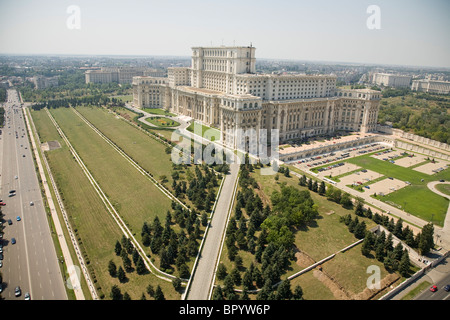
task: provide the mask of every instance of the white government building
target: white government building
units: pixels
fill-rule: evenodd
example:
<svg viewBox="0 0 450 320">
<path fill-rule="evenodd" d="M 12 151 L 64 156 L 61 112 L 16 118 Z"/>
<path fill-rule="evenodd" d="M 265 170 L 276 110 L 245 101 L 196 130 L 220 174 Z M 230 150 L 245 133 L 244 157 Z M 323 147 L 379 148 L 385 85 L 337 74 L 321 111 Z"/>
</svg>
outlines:
<svg viewBox="0 0 450 320">
<path fill-rule="evenodd" d="M 411 90 L 431 93 L 442 94 L 449 94 L 450 92 L 450 82 L 448 81 L 443 81 L 433 80 L 424 79 L 420 80 L 414 80 L 412 81 Z"/>
<path fill-rule="evenodd" d="M 255 47 L 222 47 L 192 47 L 192 67 L 176 67 L 168 68 L 168 77 L 148 77 L 143 76 L 133 77 L 133 106 L 140 108 L 163 108 L 171 112 L 190 117 L 206 125 L 220 128 L 224 145 L 236 148 L 238 144 L 236 129 L 253 129 L 257 131 L 265 128 L 270 136 L 270 129 L 279 129 L 279 143 L 290 140 L 332 133 L 338 130 L 366 132 L 376 131 L 379 106 L 380 92 L 366 89 L 340 90 L 336 88 L 336 75 L 301 75 L 256 74 L 255 65 Z"/>
<path fill-rule="evenodd" d="M 404 75 L 400 75 L 384 73 L 374 73 L 373 76 L 372 82 L 375 84 L 387 87 L 404 88 L 409 88 L 411 84 L 412 77 L 410 76 Z"/>
</svg>

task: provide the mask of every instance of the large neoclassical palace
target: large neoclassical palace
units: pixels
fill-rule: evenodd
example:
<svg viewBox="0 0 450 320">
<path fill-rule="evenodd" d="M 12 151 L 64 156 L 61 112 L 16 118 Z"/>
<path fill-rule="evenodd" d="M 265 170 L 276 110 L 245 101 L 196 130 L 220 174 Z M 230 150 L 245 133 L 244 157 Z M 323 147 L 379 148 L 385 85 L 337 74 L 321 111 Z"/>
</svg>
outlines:
<svg viewBox="0 0 450 320">
<path fill-rule="evenodd" d="M 280 143 L 294 139 L 332 133 L 338 130 L 365 132 L 376 131 L 380 92 L 371 90 L 341 90 L 336 88 L 336 75 L 272 74 L 256 74 L 255 63 L 255 48 L 251 46 L 247 47 L 222 47 L 192 47 L 192 67 L 176 67 L 168 68 L 168 77 L 133 77 L 133 105 L 139 108 L 164 108 L 174 113 L 190 117 L 207 125 L 219 128 L 222 133 L 223 144 L 236 148 L 238 140 L 234 130 L 261 129 L 278 129 Z"/>
</svg>

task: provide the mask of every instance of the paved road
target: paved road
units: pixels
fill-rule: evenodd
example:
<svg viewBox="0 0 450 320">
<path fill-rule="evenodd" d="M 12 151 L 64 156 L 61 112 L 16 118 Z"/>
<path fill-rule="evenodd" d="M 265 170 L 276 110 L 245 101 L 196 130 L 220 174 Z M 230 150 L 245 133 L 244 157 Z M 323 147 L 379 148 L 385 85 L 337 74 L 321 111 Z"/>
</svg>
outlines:
<svg viewBox="0 0 450 320">
<path fill-rule="evenodd" d="M 448 257 L 445 259 L 435 267 L 428 271 L 410 284 L 408 286 L 392 297 L 388 300 L 400 300 L 407 294 L 421 284 L 425 282 L 429 283 L 422 292 L 418 293 L 416 297 L 411 297 L 415 300 L 450 300 L 450 292 L 445 291 L 444 288 L 445 286 L 450 284 L 450 257 Z M 428 289 L 430 289 L 431 285 L 436 285 L 438 289 L 436 292 L 432 292 Z"/>
<path fill-rule="evenodd" d="M 450 249 L 450 202 L 449 204 L 444 222 L 444 225 L 442 229 L 435 230 L 438 237 L 437 242 L 438 245 L 441 245 L 447 249 Z M 440 191 L 436 189 L 436 185 L 439 184 L 450 184 L 450 182 L 446 182 L 434 181 L 433 182 L 429 182 L 427 185 L 428 188 L 439 195 L 444 197 L 450 200 L 450 196 L 441 192 Z"/>
<path fill-rule="evenodd" d="M 37 177 L 22 112 L 16 90 L 8 90 L 8 102 L 4 104 L 6 112 L 6 118 L 0 142 L 1 159 L 0 166 L 1 174 L 0 197 L 7 204 L 3 208 L 3 223 L 5 227 L 3 238 L 3 265 L 1 269 L 3 276 L 3 288 L 2 297 L 9 299 L 23 299 L 26 292 L 30 293 L 32 299 L 39 300 L 48 300 L 67 299 L 67 297 L 54 246 L 52 239 Z M 20 286 L 22 293 L 20 297 L 15 297 L 14 290 L 16 286 Z M 16 190 L 16 196 L 9 197 L 9 190 Z M 11 238 L 16 238 L 16 244 L 12 244 Z M 20 215 L 20 221 L 15 220 Z M 10 219 L 12 224 L 7 224 Z"/>
<path fill-rule="evenodd" d="M 237 180 L 239 169 L 239 164 L 230 164 L 230 174 L 226 175 L 219 198 L 217 202 L 216 208 L 210 223 L 207 235 L 198 263 L 186 300 L 207 300 L 209 296 L 214 279 L 216 264 L 219 257 L 223 237 L 228 219 L 229 208 L 233 198 L 235 184 Z"/>
</svg>

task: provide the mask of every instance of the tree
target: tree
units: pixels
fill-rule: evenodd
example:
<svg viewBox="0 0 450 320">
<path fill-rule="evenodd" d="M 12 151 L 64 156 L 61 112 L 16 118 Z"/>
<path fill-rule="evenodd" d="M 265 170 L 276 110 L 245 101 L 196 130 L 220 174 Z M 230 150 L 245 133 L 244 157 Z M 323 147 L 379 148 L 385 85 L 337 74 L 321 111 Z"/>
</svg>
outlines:
<svg viewBox="0 0 450 320">
<path fill-rule="evenodd" d="M 136 267 L 136 271 L 139 275 L 143 275 L 143 274 L 147 273 L 147 269 L 141 256 L 139 256 L 137 260 Z"/>
<path fill-rule="evenodd" d="M 399 267 L 399 271 L 401 275 L 405 277 L 409 275 L 410 263 L 409 254 L 407 250 L 405 249 L 403 252 L 400 262 Z"/>
<path fill-rule="evenodd" d="M 366 229 L 366 225 L 364 221 L 360 221 L 362 222 L 358 223 L 356 227 L 355 226 L 354 234 L 356 238 L 360 239 L 364 238 L 367 230 Z"/>
<path fill-rule="evenodd" d="M 117 274 L 117 268 L 115 264 L 112 260 L 110 260 L 108 265 L 108 269 L 109 273 L 112 277 L 115 277 Z"/>
<path fill-rule="evenodd" d="M 292 296 L 292 294 L 290 284 L 290 280 L 286 279 L 287 280 L 283 280 L 277 289 L 276 299 L 279 300 L 290 300 Z"/>
<path fill-rule="evenodd" d="M 123 268 L 122 269 L 122 265 L 121 267 L 120 265 L 117 273 L 118 280 L 122 283 L 124 283 L 125 282 L 127 278 L 126 279 L 126 274 Z"/>
<path fill-rule="evenodd" d="M 224 300 L 223 290 L 222 289 L 220 285 L 216 287 L 213 294 L 212 299 L 213 300 Z"/>
<path fill-rule="evenodd" d="M 425 255 L 430 252 L 431 249 L 434 245 L 433 236 L 434 232 L 434 228 L 432 223 L 430 222 L 422 228 L 420 235 L 418 244 L 419 252 L 421 255 Z"/>
<path fill-rule="evenodd" d="M 375 248 L 376 259 L 381 262 L 382 261 L 384 260 L 385 254 L 384 247 L 383 243 L 379 243 Z"/>
<path fill-rule="evenodd" d="M 160 286 L 158 285 L 155 291 L 155 292 L 154 296 L 155 300 L 165 300 L 165 298 L 162 290 Z"/>
<path fill-rule="evenodd" d="M 122 258 L 124 267 L 127 272 L 131 271 L 132 268 L 132 264 L 130 259 L 129 259 L 128 255 L 124 249 L 122 252 Z"/>
<path fill-rule="evenodd" d="M 153 286 L 150 284 L 149 284 L 146 289 L 146 292 L 151 296 L 149 297 L 154 297 L 155 293 Z"/>
<path fill-rule="evenodd" d="M 341 195 L 339 203 L 344 207 L 346 208 L 350 208 L 352 205 L 352 201 L 350 196 L 351 195 L 346 192 L 345 192 Z"/>
<path fill-rule="evenodd" d="M 129 292 L 125 292 L 123 295 L 123 300 L 128 300 L 126 301 L 131 300 L 131 298 L 128 293 Z"/>
<path fill-rule="evenodd" d="M 324 181 L 321 181 L 318 191 L 319 194 L 324 195 L 326 191 L 326 189 Z"/>
<path fill-rule="evenodd" d="M 122 251 L 122 247 L 119 241 L 117 239 L 115 246 L 115 252 L 117 256 L 121 256 L 120 255 Z"/>
<path fill-rule="evenodd" d="M 403 229 L 402 218 L 398 219 L 395 225 L 393 233 L 394 233 L 394 235 L 401 239 L 403 239 Z"/>
<path fill-rule="evenodd" d="M 222 263 L 220 263 L 217 270 L 217 276 L 219 280 L 224 280 L 227 275 L 227 271 L 226 266 Z"/>
<path fill-rule="evenodd" d="M 112 300 L 122 300 L 123 297 L 120 289 L 117 285 L 113 285 L 111 289 L 110 296 Z"/>
<path fill-rule="evenodd" d="M 239 272 L 237 268 L 235 268 L 231 271 L 230 275 L 235 285 L 238 286 L 241 284 L 242 280 L 242 279 Z"/>
<path fill-rule="evenodd" d="M 178 291 L 180 290 L 182 286 L 182 282 L 180 278 L 179 279 L 178 277 L 173 280 L 172 279 L 172 284 L 175 290 Z"/>
<path fill-rule="evenodd" d="M 294 290 L 292 297 L 292 299 L 297 300 L 303 300 L 303 291 L 300 285 L 297 285 Z"/>
<path fill-rule="evenodd" d="M 371 250 L 372 246 L 368 237 L 365 237 L 365 238 L 362 244 L 361 251 L 362 254 L 367 257 L 370 255 Z"/>
</svg>

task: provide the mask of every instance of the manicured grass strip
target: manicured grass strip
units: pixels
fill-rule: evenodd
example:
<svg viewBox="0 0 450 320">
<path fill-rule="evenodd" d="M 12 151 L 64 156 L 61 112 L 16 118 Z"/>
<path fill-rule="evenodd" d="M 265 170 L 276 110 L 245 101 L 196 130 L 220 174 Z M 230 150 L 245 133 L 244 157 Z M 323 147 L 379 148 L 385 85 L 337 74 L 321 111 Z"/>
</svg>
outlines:
<svg viewBox="0 0 450 320">
<path fill-rule="evenodd" d="M 173 181 L 171 175 L 173 171 L 172 166 L 171 155 L 166 153 L 166 146 L 152 138 L 140 130 L 117 118 L 112 114 L 109 113 L 104 109 L 96 107 L 77 107 L 76 110 L 81 114 L 99 130 L 116 144 L 120 148 L 157 179 L 164 174 L 168 180 L 167 185 L 171 185 Z"/>
<path fill-rule="evenodd" d="M 145 177 L 141 174 L 126 160 L 109 145 L 71 110 L 61 108 L 50 111 L 65 133 L 96 180 L 108 196 L 110 200 L 126 222 L 130 229 L 139 234 L 144 221 L 152 222 L 156 215 L 163 221 L 166 213 L 170 208 L 171 201 L 161 192 Z"/>
<path fill-rule="evenodd" d="M 450 185 L 448 184 L 437 184 L 436 187 L 437 190 L 445 194 L 450 195 Z"/>
<path fill-rule="evenodd" d="M 391 201 L 401 206 L 401 209 L 427 221 L 430 221 L 442 227 L 449 203 L 449 202 L 445 197 L 440 196 L 428 189 L 427 185 L 412 185 L 401 189 L 382 197 L 376 197 L 384 202 Z"/>
<path fill-rule="evenodd" d="M 105 298 L 109 300 L 109 292 L 114 284 L 119 285 L 123 294 L 126 290 L 133 299 L 140 299 L 148 284 L 152 284 L 155 288 L 159 283 L 167 299 L 178 299 L 179 295 L 172 289 L 172 285 L 165 281 L 161 280 L 150 274 L 137 276 L 136 272 L 127 273 L 128 282 L 120 284 L 117 278 L 112 278 L 107 269 L 109 260 L 113 260 L 117 266 L 122 265 L 122 259 L 114 254 L 114 243 L 122 237 L 120 229 L 107 211 L 102 202 L 68 149 L 63 143 L 61 148 L 46 153 L 48 161 L 62 197 L 72 226 L 77 235 L 77 239 L 87 254 L 88 268 L 93 270 L 97 281 L 96 286 L 105 294 Z M 46 138 L 56 140 L 57 132 L 44 110 L 32 113 L 37 129 L 45 128 L 48 132 Z"/>
<path fill-rule="evenodd" d="M 395 178 L 404 181 L 408 181 L 412 183 L 420 183 L 422 178 L 423 179 L 430 177 L 423 173 L 403 167 L 394 164 L 387 161 L 379 160 L 372 157 L 364 156 L 362 157 L 350 158 L 345 161 L 351 163 L 358 165 L 363 168 L 377 172 L 386 176 Z"/>
<path fill-rule="evenodd" d="M 212 141 L 216 141 L 220 140 L 220 138 L 221 132 L 217 129 L 200 124 L 201 123 L 192 122 L 190 126 L 186 129 L 189 131 L 195 133 L 196 126 L 201 126 L 201 133 L 202 137 L 208 140 Z"/>
<path fill-rule="evenodd" d="M 148 113 L 160 115 L 173 116 L 171 117 L 177 116 L 174 114 L 169 112 L 169 111 L 159 108 L 145 108 L 142 110 Z"/>
<path fill-rule="evenodd" d="M 181 124 L 173 120 L 163 117 L 153 117 L 151 118 L 146 118 L 146 121 L 155 125 L 159 127 L 164 127 L 162 128 L 171 127 L 176 127 L 180 125 Z"/>
</svg>

